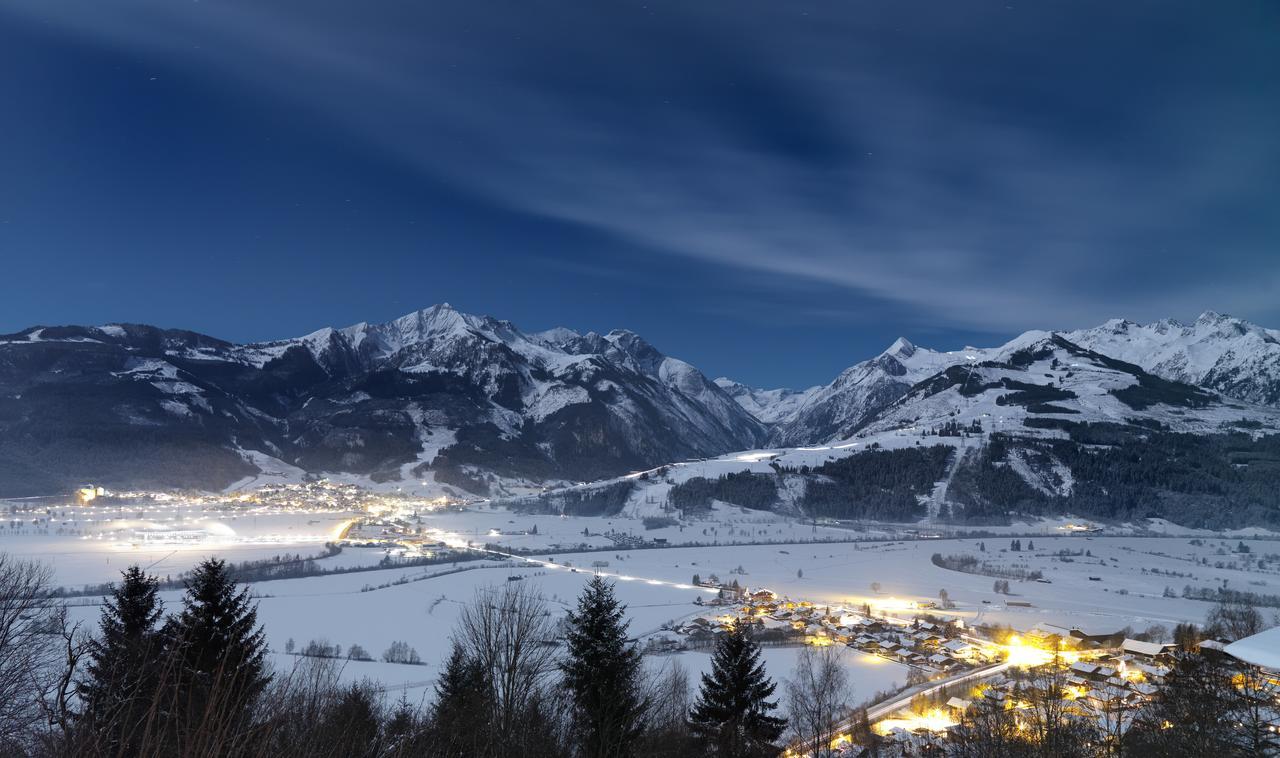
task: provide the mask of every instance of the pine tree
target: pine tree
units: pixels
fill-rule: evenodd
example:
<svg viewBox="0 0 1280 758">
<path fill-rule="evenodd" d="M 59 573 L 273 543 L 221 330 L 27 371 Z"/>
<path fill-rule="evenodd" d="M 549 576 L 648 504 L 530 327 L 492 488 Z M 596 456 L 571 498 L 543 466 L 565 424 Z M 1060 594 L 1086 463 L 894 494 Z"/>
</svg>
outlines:
<svg viewBox="0 0 1280 758">
<path fill-rule="evenodd" d="M 196 724 L 205 731 L 224 728 L 248 717 L 250 705 L 270 680 L 265 668 L 266 645 L 263 631 L 257 624 L 256 607 L 250 601 L 247 588 L 238 589 L 228 574 L 225 561 L 209 559 L 196 566 L 188 583 L 181 613 L 168 620 L 163 633 L 174 668 L 175 701 L 181 709 L 178 727 L 182 739 L 192 739 Z"/>
<path fill-rule="evenodd" d="M 382 742 L 382 715 L 379 708 L 378 691 L 368 682 L 349 686 L 342 692 L 325 717 L 325 723 L 317 726 L 327 732 L 326 744 L 333 755 L 339 755 L 349 758 L 372 758 L 381 754 Z"/>
<path fill-rule="evenodd" d="M 579 600 L 578 609 L 568 614 L 566 659 L 562 663 L 563 685 L 570 695 L 574 713 L 574 736 L 579 755 L 591 758 L 624 757 L 633 754 L 635 745 L 643 730 L 648 702 L 641 692 L 640 675 L 640 652 L 627 639 L 628 625 L 624 618 L 625 608 L 618 603 L 611 585 L 599 576 L 591 578 Z"/>
<path fill-rule="evenodd" d="M 427 754 L 444 758 L 464 758 L 488 754 L 482 749 L 491 733 L 491 705 L 483 668 L 473 660 L 469 659 L 461 646 L 455 642 L 450 656 L 435 687 L 436 699 L 431 711 L 430 733 L 432 746 Z"/>
<path fill-rule="evenodd" d="M 713 658 L 711 674 L 703 674 L 699 697 L 691 713 L 691 727 L 704 743 L 708 754 L 723 758 L 752 758 L 776 753 L 774 743 L 783 732 L 787 721 L 769 714 L 777 708 L 776 701 L 767 700 L 775 692 L 776 684 L 768 678 L 760 658 L 760 648 L 735 627 L 719 638 Z"/>
<path fill-rule="evenodd" d="M 148 711 L 155 698 L 158 674 L 154 659 L 160 647 L 157 627 L 161 613 L 161 604 L 157 596 L 157 580 L 147 575 L 135 564 L 122 573 L 123 580 L 106 602 L 100 617 L 98 636 L 89 643 L 89 660 L 86 678 L 77 684 L 84 707 L 81 718 L 97 751 L 107 754 L 129 754 L 134 752 Z"/>
<path fill-rule="evenodd" d="M 415 708 L 408 700 L 407 693 L 403 692 L 388 719 L 384 729 L 384 733 L 388 749 L 392 755 L 405 755 L 426 754 L 417 743 L 417 739 L 420 735 L 420 722 Z"/>
</svg>

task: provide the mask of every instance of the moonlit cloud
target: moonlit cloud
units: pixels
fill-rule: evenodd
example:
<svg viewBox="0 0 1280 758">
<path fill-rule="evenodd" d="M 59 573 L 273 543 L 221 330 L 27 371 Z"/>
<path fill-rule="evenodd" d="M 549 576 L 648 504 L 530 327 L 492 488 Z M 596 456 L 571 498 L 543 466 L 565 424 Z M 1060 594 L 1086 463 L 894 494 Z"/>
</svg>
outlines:
<svg viewBox="0 0 1280 758">
<path fill-rule="evenodd" d="M 807 16 L 762 3 L 525 3 L 469 9 L 465 4 L 380 5 L 292 0 L 203 3 L 16 0 L 2 11 L 112 46 L 144 52 L 303 105 L 393 159 L 503 207 L 570 223 L 657 252 L 819 285 L 915 313 L 920 323 L 940 320 L 982 330 L 1085 326 L 1116 314 L 1141 319 L 1191 315 L 1210 306 L 1262 320 L 1280 318 L 1280 222 L 1273 206 L 1280 193 L 1280 70 L 1255 22 L 1217 23 L 1228 10 L 1195 4 L 1075 4 L 1070 11 L 968 3 L 812 4 Z"/>
</svg>

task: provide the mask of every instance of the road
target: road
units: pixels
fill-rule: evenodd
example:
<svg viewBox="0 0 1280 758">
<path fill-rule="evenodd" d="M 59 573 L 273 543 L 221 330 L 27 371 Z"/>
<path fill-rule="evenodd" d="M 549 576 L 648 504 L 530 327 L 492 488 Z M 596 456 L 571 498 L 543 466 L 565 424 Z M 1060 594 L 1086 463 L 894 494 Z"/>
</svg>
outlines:
<svg viewBox="0 0 1280 758">
<path fill-rule="evenodd" d="M 1006 661 L 959 673 L 948 678 L 916 686 L 905 691 L 896 697 L 867 709 L 867 720 L 873 724 L 909 706 L 912 700 L 919 696 L 930 696 L 946 688 L 997 676 L 1012 667 L 1013 663 Z M 813 746 L 812 742 L 789 745 L 784 755 L 808 755 L 812 750 Z M 834 734 L 846 734 L 855 727 L 853 716 L 840 722 L 833 730 Z"/>
<path fill-rule="evenodd" d="M 914 698 L 921 695 L 930 696 L 948 687 L 985 679 L 997 676 L 1015 665 L 1006 661 L 965 672 L 912 689 L 895 698 L 868 709 L 868 719 L 873 722 L 880 720 L 908 706 Z M 841 731 L 848 729 L 852 722 L 851 720 L 840 725 Z"/>
</svg>

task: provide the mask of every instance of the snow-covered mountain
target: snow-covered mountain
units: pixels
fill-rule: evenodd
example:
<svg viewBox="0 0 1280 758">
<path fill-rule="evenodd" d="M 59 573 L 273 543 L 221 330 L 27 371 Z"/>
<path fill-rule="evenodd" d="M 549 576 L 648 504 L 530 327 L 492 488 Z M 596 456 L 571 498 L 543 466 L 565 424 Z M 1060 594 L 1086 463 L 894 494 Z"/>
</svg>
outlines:
<svg viewBox="0 0 1280 758">
<path fill-rule="evenodd" d="M 195 333 L 136 325 L 89 327 L 37 327 L 0 338 L 0 493 L 48 492 L 83 480 L 111 484 L 182 484 L 210 488 L 261 475 L 263 470 L 356 475 L 367 481 L 409 487 L 449 486 L 476 494 L 545 482 L 599 478 L 680 458 L 699 457 L 754 446 L 763 440 L 764 426 L 691 365 L 664 355 L 634 333 L 580 334 L 563 329 L 528 335 L 510 323 L 437 305 L 386 323 L 323 329 L 298 338 L 242 346 Z"/>
<path fill-rule="evenodd" d="M 1136 365 L 1082 347 L 1056 333 L 1028 332 L 996 349 L 967 352 L 965 362 L 950 365 L 917 384 L 862 424 L 857 433 L 867 436 L 904 429 L 926 429 L 950 423 L 965 427 L 976 425 L 991 431 L 1026 436 L 1056 436 L 1062 422 L 1134 425 L 1200 434 L 1216 433 L 1241 420 L 1280 430 L 1280 409 L 1237 402 L 1200 387 L 1157 377 Z"/>
<path fill-rule="evenodd" d="M 649 509 L 713 499 L 801 514 L 890 519 L 963 513 L 966 519 L 1000 519 L 1009 509 L 1062 510 L 1083 502 L 1094 512 L 1116 516 L 1147 512 L 1211 522 L 1215 514 L 1266 521 L 1280 462 L 1280 423 L 1277 333 L 1210 312 L 1189 326 L 1167 321 L 1145 326 L 1119 321 L 1074 333 L 1028 332 L 999 347 L 939 352 L 898 340 L 885 351 L 842 372 L 831 384 L 801 391 L 756 390 L 725 378 L 712 382 L 692 365 L 663 354 L 633 332 L 579 333 L 565 328 L 526 334 L 512 323 L 439 305 L 381 324 L 360 324 L 272 342 L 239 345 L 192 332 L 123 324 L 89 327 L 35 327 L 0 338 L 0 495 L 49 494 L 83 483 L 214 488 L 313 473 L 426 492 L 453 491 L 500 496 L 563 490 L 567 510 Z M 857 457 L 868 450 L 897 451 L 898 458 Z M 1196 476 L 1217 477 L 1201 492 Z"/>
<path fill-rule="evenodd" d="M 846 403 L 836 406 L 850 427 L 829 437 L 836 425 L 811 427 L 826 439 L 805 444 L 779 444 L 702 461 L 683 462 L 645 473 L 521 499 L 514 506 L 572 513 L 696 513 L 714 507 L 738 507 L 816 517 L 904 522 L 950 520 L 972 523 L 1006 523 L 1012 516 L 1073 515 L 1114 520 L 1161 518 L 1191 526 L 1280 525 L 1280 409 L 1226 398 L 1210 390 L 1158 377 L 1133 364 L 1082 347 L 1053 332 L 1028 332 L 1000 347 L 948 355 L 921 351 L 901 342 L 881 356 L 842 374 Z M 852 405 L 846 398 L 870 398 L 881 387 L 884 404 Z M 897 393 L 906 380 L 937 366 L 941 368 Z M 829 404 L 842 400 L 835 383 L 821 400 Z M 790 421 L 805 418 L 803 408 Z"/>
<path fill-rule="evenodd" d="M 807 444 L 847 436 L 881 410 L 904 395 L 912 386 L 949 365 L 966 360 L 965 353 L 942 353 L 918 347 L 901 337 L 880 355 L 846 369 L 831 384 L 807 392 L 802 401 L 774 424 L 770 437 L 771 444 L 786 446 Z"/>
<path fill-rule="evenodd" d="M 1119 319 L 1109 321 L 1099 327 L 1065 333 L 1068 340 L 1110 356 L 1136 364 L 1161 377 L 1213 389 L 1226 396 L 1254 403 L 1280 406 L 1280 330 L 1267 329 L 1238 318 L 1210 311 L 1204 313 L 1191 324 L 1183 324 L 1173 320 L 1164 320 L 1145 325 Z"/>
<path fill-rule="evenodd" d="M 724 377 L 715 379 L 715 383 L 729 396 L 756 418 L 767 424 L 777 424 L 789 418 L 800 408 L 806 405 L 814 394 L 825 388 L 821 386 L 815 386 L 805 390 L 779 389 L 758 389 Z"/>
<path fill-rule="evenodd" d="M 1267 329 L 1236 318 L 1207 311 L 1191 326 L 1168 320 L 1146 325 L 1115 319 L 1095 328 L 1061 333 L 1066 340 L 1095 352 L 1133 364 L 1158 377 L 1202 387 L 1247 403 L 1280 406 L 1280 331 Z M 946 368 L 994 360 L 1013 345 L 1023 344 L 1048 333 L 1032 330 L 997 348 L 968 348 L 943 352 L 917 346 L 902 337 L 877 357 L 852 365 L 828 385 L 797 391 L 786 389 L 759 390 L 726 378 L 716 380 L 745 410 L 770 426 L 769 444 L 780 446 L 817 444 L 850 436 L 907 393 L 917 383 Z"/>
</svg>

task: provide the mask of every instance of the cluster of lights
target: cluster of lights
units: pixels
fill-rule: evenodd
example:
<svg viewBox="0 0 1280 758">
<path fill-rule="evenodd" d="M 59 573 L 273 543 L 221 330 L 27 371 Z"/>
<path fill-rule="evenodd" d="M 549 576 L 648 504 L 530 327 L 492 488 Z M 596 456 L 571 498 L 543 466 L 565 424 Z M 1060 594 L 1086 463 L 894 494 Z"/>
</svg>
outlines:
<svg viewBox="0 0 1280 758">
<path fill-rule="evenodd" d="M 931 708 L 920 714 L 910 714 L 895 718 L 886 719 L 876 723 L 873 728 L 876 733 L 882 735 L 888 735 L 896 729 L 904 729 L 908 731 L 925 730 L 936 732 L 945 732 L 959 723 L 949 712 L 940 708 Z"/>
<path fill-rule="evenodd" d="M 1001 646 L 1005 653 L 1005 659 L 1011 665 L 1022 668 L 1031 668 L 1050 664 L 1056 659 L 1061 662 L 1067 664 L 1073 663 L 1079 659 L 1079 655 L 1073 651 L 1053 650 L 1031 644 L 1016 636 L 1011 636 L 1007 643 Z"/>
</svg>

